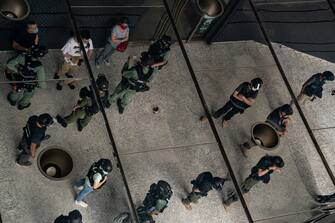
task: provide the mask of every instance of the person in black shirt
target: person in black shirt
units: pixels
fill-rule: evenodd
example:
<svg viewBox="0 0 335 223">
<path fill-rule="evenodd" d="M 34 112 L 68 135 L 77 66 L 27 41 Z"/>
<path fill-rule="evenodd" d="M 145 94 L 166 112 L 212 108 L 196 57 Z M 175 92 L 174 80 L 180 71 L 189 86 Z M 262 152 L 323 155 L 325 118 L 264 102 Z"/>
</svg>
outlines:
<svg viewBox="0 0 335 223">
<path fill-rule="evenodd" d="M 30 21 L 26 23 L 25 27 L 15 31 L 13 34 L 12 39 L 12 47 L 19 53 L 29 52 L 32 46 L 34 45 L 38 45 L 39 43 L 38 29 L 37 25 L 34 21 Z"/>
<path fill-rule="evenodd" d="M 66 216 L 62 215 L 56 218 L 54 222 L 55 223 L 83 223 L 82 221 L 82 217 L 81 213 L 77 210 L 72 210 L 74 211 L 69 212 L 68 216 Z"/>
<path fill-rule="evenodd" d="M 23 130 L 23 136 L 17 150 L 21 151 L 16 160 L 16 164 L 24 166 L 28 166 L 32 164 L 32 159 L 35 158 L 37 148 L 38 148 L 43 140 L 50 138 L 50 136 L 45 134 L 47 127 L 51 126 L 54 122 L 52 116 L 46 113 L 39 116 L 34 115 L 29 118 L 27 123 Z"/>
<path fill-rule="evenodd" d="M 335 193 L 328 195 L 317 195 L 316 197 L 316 201 L 320 203 L 324 203 L 335 202 Z"/>
<path fill-rule="evenodd" d="M 212 190 L 213 188 L 217 190 L 222 190 L 225 180 L 225 179 L 217 177 L 213 177 L 213 175 L 209 172 L 203 172 L 194 180 L 190 181 L 193 186 L 191 193 L 189 193 L 187 197 L 183 199 L 182 198 L 182 202 L 187 209 L 190 210 L 192 209 L 191 203 L 197 203 L 200 198 L 203 197 L 207 196 L 208 192 Z"/>
<path fill-rule="evenodd" d="M 315 74 L 304 83 L 302 89 L 300 93 L 297 97 L 298 102 L 302 105 L 303 105 L 308 101 L 313 101 L 316 97 L 321 98 L 322 98 L 323 86 L 326 82 L 327 81 L 333 81 L 334 79 L 334 75 L 333 73 L 329 71 L 324 71 L 326 72 Z M 293 103 L 293 101 L 291 101 L 291 106 Z"/>
<path fill-rule="evenodd" d="M 251 188 L 261 181 L 266 184 L 268 184 L 270 180 L 270 175 L 275 172 L 277 173 L 281 173 L 281 169 L 284 167 L 284 163 L 283 159 L 279 156 L 271 156 L 267 155 L 263 157 L 262 157 L 256 166 L 255 166 L 251 169 L 251 173 L 243 182 L 240 187 L 241 190 L 243 194 L 249 192 Z M 227 195 L 227 196 L 223 201 L 225 208 L 231 204 L 232 203 L 238 200 L 235 190 L 234 191 L 230 191 Z"/>
<path fill-rule="evenodd" d="M 227 126 L 227 121 L 231 119 L 232 117 L 238 113 L 242 113 L 248 108 L 253 105 L 260 89 L 263 83 L 263 82 L 260 78 L 256 78 L 252 80 L 250 81 L 252 82 L 244 82 L 238 86 L 230 97 L 230 100 L 221 108 L 216 111 L 212 116 L 216 119 L 223 115 L 224 115 L 222 122 L 223 127 Z M 204 116 L 201 116 L 200 119 L 202 121 L 206 121 L 208 117 Z"/>
</svg>

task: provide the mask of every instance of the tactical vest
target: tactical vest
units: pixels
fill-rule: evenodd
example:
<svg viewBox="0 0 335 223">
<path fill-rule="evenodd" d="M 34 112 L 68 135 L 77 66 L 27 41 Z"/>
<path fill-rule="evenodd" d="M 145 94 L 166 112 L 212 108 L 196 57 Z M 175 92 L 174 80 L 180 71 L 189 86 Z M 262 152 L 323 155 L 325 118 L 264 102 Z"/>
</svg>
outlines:
<svg viewBox="0 0 335 223">
<path fill-rule="evenodd" d="M 19 83 L 16 85 L 20 88 L 24 88 L 28 90 L 33 90 L 38 85 L 37 78 L 37 73 L 34 68 L 32 68 L 29 66 L 32 61 L 30 57 L 26 55 L 25 58 L 25 64 L 23 65 L 19 64 L 18 73 L 14 75 L 14 81 L 26 81 L 23 83 Z"/>
<path fill-rule="evenodd" d="M 138 75 L 138 80 L 143 82 L 146 83 L 147 83 L 153 74 L 154 70 L 155 69 L 150 67 L 148 73 L 144 74 L 142 65 L 138 64 L 135 67 L 135 69 Z"/>
<path fill-rule="evenodd" d="M 102 177 L 102 181 L 107 175 L 107 173 L 106 175 L 102 169 L 101 171 L 100 164 L 101 163 L 97 162 L 93 164 L 90 168 L 87 175 L 88 178 L 91 186 L 93 186 L 94 182 L 94 179 L 93 178 L 96 173 L 99 173 Z"/>
<path fill-rule="evenodd" d="M 161 62 L 163 55 L 169 51 L 171 49 L 169 48 L 162 48 L 161 43 L 161 41 L 158 41 L 156 42 L 150 46 L 148 51 L 151 57 L 155 59 L 154 60 L 157 64 L 157 62 Z"/>
</svg>

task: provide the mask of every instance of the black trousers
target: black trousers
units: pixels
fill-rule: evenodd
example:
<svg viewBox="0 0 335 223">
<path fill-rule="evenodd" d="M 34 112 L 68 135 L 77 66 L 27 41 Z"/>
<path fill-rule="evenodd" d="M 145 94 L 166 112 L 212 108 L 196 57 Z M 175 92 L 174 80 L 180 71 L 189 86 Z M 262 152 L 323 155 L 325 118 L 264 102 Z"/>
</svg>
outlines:
<svg viewBox="0 0 335 223">
<path fill-rule="evenodd" d="M 28 143 L 28 139 L 24 133 L 23 136 L 18 147 L 20 153 L 17 158 L 17 163 L 20 165 L 26 166 L 30 166 L 32 163 L 32 159 L 31 155 L 30 144 Z"/>
<path fill-rule="evenodd" d="M 225 105 L 216 111 L 213 115 L 214 118 L 216 119 L 223 115 L 224 115 L 223 120 L 227 121 L 231 119 L 232 117 L 238 113 L 244 112 L 242 111 L 244 110 L 235 107 L 230 100 L 225 104 Z"/>
</svg>

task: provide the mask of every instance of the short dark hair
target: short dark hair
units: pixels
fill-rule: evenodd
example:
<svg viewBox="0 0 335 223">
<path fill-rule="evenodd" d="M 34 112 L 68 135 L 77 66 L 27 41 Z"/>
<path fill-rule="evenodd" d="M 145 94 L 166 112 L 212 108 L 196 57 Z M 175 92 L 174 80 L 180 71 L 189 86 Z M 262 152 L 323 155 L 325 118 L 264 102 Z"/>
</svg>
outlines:
<svg viewBox="0 0 335 223">
<path fill-rule="evenodd" d="M 72 210 L 74 211 L 69 212 L 69 217 L 71 221 L 77 220 L 78 221 L 82 221 L 82 217 L 81 213 L 77 210 Z"/>
<path fill-rule="evenodd" d="M 26 27 L 28 27 L 30 25 L 35 25 L 38 23 L 34 22 L 36 21 L 30 20 L 26 22 Z"/>
<path fill-rule="evenodd" d="M 90 31 L 85 29 L 86 30 L 81 30 L 80 33 L 81 38 L 86 39 L 90 39 L 91 37 Z"/>
<path fill-rule="evenodd" d="M 272 159 L 273 165 L 279 168 L 285 167 L 284 166 L 285 164 L 283 160 L 280 156 L 273 156 Z"/>
<path fill-rule="evenodd" d="M 119 20 L 119 24 L 123 24 L 124 23 L 129 24 L 129 20 L 128 17 L 121 17 Z"/>
</svg>

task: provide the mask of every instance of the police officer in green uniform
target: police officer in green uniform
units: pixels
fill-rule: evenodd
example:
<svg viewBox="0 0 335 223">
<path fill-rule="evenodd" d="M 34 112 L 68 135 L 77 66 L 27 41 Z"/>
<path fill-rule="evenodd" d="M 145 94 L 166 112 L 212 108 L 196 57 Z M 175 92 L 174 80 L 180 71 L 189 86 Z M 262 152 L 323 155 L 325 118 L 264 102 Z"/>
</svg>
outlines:
<svg viewBox="0 0 335 223">
<path fill-rule="evenodd" d="M 85 87 L 81 89 L 79 95 L 80 95 L 80 99 L 77 104 L 73 108 L 72 113 L 64 118 L 59 115 L 57 117 L 57 122 L 61 124 L 63 127 L 67 127 L 67 125 L 76 121 L 77 125 L 78 131 L 82 131 L 83 128 L 87 126 L 91 119 L 99 110 L 99 108 L 93 93 L 91 86 L 89 88 Z M 109 95 L 108 86 L 109 88 L 109 83 L 104 74 L 99 74 L 96 82 L 98 87 L 99 92 L 99 96 L 104 106 L 105 107 L 109 108 L 110 104 L 108 99 Z"/>
<path fill-rule="evenodd" d="M 170 50 L 171 42 L 171 37 L 164 35 L 163 37 L 155 42 L 149 46 L 148 53 L 151 58 L 153 58 L 155 67 L 158 67 L 159 70 L 168 63 L 168 59 Z"/>
<path fill-rule="evenodd" d="M 122 71 L 122 79 L 112 94 L 109 98 L 109 103 L 112 104 L 117 102 L 119 113 L 122 114 L 125 108 L 131 101 L 134 95 L 138 92 L 144 92 L 149 90 L 151 88 L 147 84 L 151 81 L 155 73 L 158 69 L 158 65 L 154 65 L 154 61 L 152 57 L 146 52 L 142 54 L 140 61 L 134 61 L 135 58 L 129 57 L 127 62 L 124 65 Z"/>
<path fill-rule="evenodd" d="M 36 88 L 46 89 L 45 76 L 45 72 L 42 63 L 37 58 L 42 57 L 47 53 L 46 47 L 34 45 L 31 49 L 29 53 L 23 54 L 19 54 L 15 57 L 9 60 L 7 64 L 7 68 L 5 72 L 6 76 L 9 80 L 13 81 L 12 86 L 12 91 L 8 94 L 7 98 L 9 102 L 12 106 L 16 106 L 17 104 L 19 111 L 29 107 L 31 105 L 30 100 L 34 96 Z"/>
</svg>

